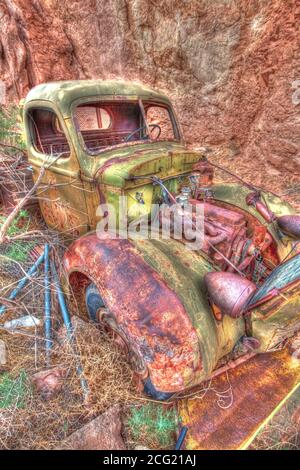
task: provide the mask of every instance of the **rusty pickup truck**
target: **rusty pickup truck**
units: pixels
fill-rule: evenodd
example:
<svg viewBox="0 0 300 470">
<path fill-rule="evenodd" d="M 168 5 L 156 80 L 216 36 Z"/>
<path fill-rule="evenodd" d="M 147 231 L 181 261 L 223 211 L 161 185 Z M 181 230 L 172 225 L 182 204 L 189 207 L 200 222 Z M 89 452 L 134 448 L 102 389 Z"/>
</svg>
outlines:
<svg viewBox="0 0 300 470">
<path fill-rule="evenodd" d="M 115 332 L 126 349 L 131 364 L 142 381 L 145 392 L 155 399 L 164 400 L 192 388 L 236 363 L 240 364 L 256 355 L 278 351 L 300 327 L 300 218 L 289 204 L 274 195 L 241 182 L 225 183 L 215 178 L 213 156 L 210 161 L 200 152 L 187 148 L 172 104 L 164 94 L 138 84 L 118 81 L 83 80 L 41 84 L 31 90 L 23 103 L 23 120 L 29 158 L 36 179 L 42 166 L 47 168 L 41 184 L 40 209 L 48 226 L 73 238 L 64 256 L 62 276 L 66 292 L 75 296 L 83 316 L 104 324 Z M 202 222 L 203 238 L 200 249 L 191 249 L 191 239 L 172 237 L 160 236 L 162 224 L 174 207 L 184 212 L 187 205 L 199 211 L 189 213 L 191 230 L 200 216 Z M 112 237 L 109 229 L 114 225 L 120 228 L 121 218 L 126 219 L 125 228 L 138 219 L 150 224 L 156 216 L 158 226 L 155 237 L 124 236 L 124 230 Z M 108 228 L 99 235 L 97 227 L 105 222 Z M 293 380 L 292 388 L 300 377 L 298 371 Z M 119 202 L 125 199 L 125 206 Z"/>
</svg>

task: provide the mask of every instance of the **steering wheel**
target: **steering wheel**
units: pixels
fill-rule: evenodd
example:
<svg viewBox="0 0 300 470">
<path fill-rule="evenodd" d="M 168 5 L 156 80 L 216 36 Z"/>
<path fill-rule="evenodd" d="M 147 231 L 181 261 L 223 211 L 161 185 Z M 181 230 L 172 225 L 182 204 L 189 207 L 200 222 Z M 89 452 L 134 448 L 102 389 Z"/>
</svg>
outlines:
<svg viewBox="0 0 300 470">
<path fill-rule="evenodd" d="M 146 124 L 136 129 L 127 135 L 124 139 L 125 142 L 128 142 L 130 138 L 138 132 L 139 132 L 147 128 Z M 152 136 L 152 131 L 156 128 L 158 129 L 158 133 L 154 139 L 155 140 L 157 140 L 159 137 L 161 133 L 161 127 L 157 124 L 151 124 L 147 127 L 151 128 L 150 133 Z"/>
</svg>

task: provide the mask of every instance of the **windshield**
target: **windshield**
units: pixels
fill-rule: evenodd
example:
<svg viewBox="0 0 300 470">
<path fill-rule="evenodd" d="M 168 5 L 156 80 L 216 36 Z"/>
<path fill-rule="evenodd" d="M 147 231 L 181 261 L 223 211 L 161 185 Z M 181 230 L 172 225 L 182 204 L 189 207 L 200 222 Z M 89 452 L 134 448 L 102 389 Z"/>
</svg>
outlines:
<svg viewBox="0 0 300 470">
<path fill-rule="evenodd" d="M 92 155 L 111 147 L 137 142 L 170 141 L 179 140 L 179 135 L 174 116 L 168 106 L 148 101 L 100 101 L 81 104 L 76 107 L 74 113 L 74 119 L 78 130 L 81 134 L 86 148 Z"/>
</svg>

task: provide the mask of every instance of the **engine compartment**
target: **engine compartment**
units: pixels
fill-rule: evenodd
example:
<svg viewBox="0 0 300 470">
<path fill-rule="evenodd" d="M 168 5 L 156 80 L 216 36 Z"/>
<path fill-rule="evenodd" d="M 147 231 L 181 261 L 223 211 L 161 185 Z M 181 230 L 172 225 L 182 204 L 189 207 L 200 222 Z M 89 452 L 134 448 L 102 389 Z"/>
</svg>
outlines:
<svg viewBox="0 0 300 470">
<path fill-rule="evenodd" d="M 236 207 L 223 207 L 226 205 L 219 206 L 217 202 L 212 203 L 204 202 L 204 244 L 203 249 L 223 271 L 234 272 L 235 270 L 233 266 L 228 264 L 227 260 L 221 257 L 218 252 L 214 252 L 213 246 L 216 246 L 223 255 L 230 260 L 233 265 L 250 279 L 256 283 L 258 283 L 274 269 L 280 261 L 277 255 L 277 247 L 275 242 L 265 226 L 259 222 L 256 218 Z M 210 235 L 209 231 L 211 227 L 215 228 L 217 232 L 215 236 Z"/>
<path fill-rule="evenodd" d="M 128 217 L 130 222 L 143 216 L 151 225 L 157 214 L 153 215 L 153 205 L 158 206 L 159 222 L 159 230 L 162 235 L 169 231 L 171 237 L 191 245 L 201 231 L 201 244 L 197 250 L 213 264 L 216 270 L 237 274 L 253 282 L 258 286 L 263 282 L 281 261 L 276 232 L 280 238 L 277 223 L 278 218 L 269 208 L 262 194 L 254 188 L 249 187 L 247 191 L 243 190 L 243 194 L 235 194 L 237 198 L 242 197 L 242 201 L 237 199 L 235 204 L 231 196 L 228 201 L 217 189 L 218 184 L 214 181 L 214 169 L 210 162 L 204 158 L 193 164 L 189 172 L 179 175 L 170 177 L 162 173 L 160 177 L 155 174 L 135 177 L 143 180 L 144 185 L 136 185 L 129 187 L 126 192 L 129 202 Z M 177 215 L 182 215 L 181 228 L 182 236 L 178 236 Z"/>
<path fill-rule="evenodd" d="M 195 228 L 197 217 L 203 217 L 202 221 L 203 239 L 201 249 L 208 257 L 221 271 L 230 272 L 242 275 L 258 285 L 265 279 L 280 262 L 277 252 L 277 244 L 268 230 L 267 226 L 249 212 L 244 210 L 237 206 L 215 199 L 211 187 L 213 175 L 211 168 L 202 161 L 185 181 L 185 185 L 181 185 L 179 194 L 169 195 L 169 204 L 161 210 L 160 220 L 162 225 L 176 205 L 176 211 L 189 211 L 187 217 L 191 219 L 190 228 Z M 270 213 L 265 207 L 265 214 L 270 217 Z M 191 239 L 191 232 L 187 238 Z M 183 241 L 187 241 L 184 236 Z"/>
<path fill-rule="evenodd" d="M 258 284 L 278 265 L 280 261 L 278 257 L 276 243 L 267 229 L 258 219 L 236 207 L 223 202 L 210 199 L 209 201 L 192 199 L 188 199 L 191 206 L 200 206 L 204 216 L 203 225 L 203 241 L 201 249 L 220 270 L 234 273 L 239 272 L 249 279 Z M 161 222 L 163 223 L 165 217 L 169 217 L 168 209 L 162 209 Z M 197 216 L 193 214 L 192 217 L 194 223 Z M 190 235 L 187 239 L 183 238 L 183 241 L 190 241 Z"/>
</svg>

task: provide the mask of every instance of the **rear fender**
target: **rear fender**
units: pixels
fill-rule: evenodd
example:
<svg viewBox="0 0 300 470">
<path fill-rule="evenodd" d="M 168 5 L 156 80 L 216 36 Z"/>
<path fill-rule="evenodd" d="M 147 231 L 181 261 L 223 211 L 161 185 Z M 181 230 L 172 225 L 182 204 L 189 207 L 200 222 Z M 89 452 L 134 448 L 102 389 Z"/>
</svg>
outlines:
<svg viewBox="0 0 300 470">
<path fill-rule="evenodd" d="M 158 391 L 172 393 L 177 392 L 193 384 L 194 373 L 202 370 L 202 364 L 197 334 L 182 303 L 175 292 L 168 287 L 162 277 L 147 264 L 140 253 L 129 240 L 104 238 L 99 239 L 94 232 L 80 238 L 71 245 L 64 257 L 65 280 L 69 281 L 72 286 L 77 276 L 83 275 L 95 283 L 106 306 L 114 316 L 122 332 L 146 365 L 152 384 Z M 80 296 L 80 289 L 75 288 L 75 294 Z"/>
</svg>

